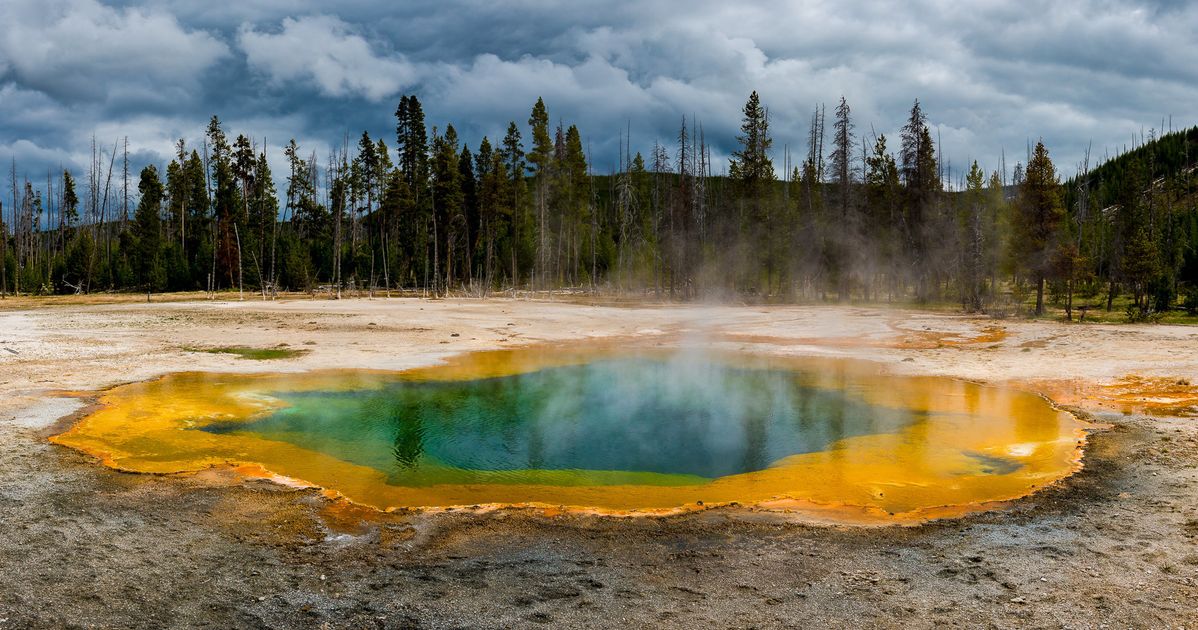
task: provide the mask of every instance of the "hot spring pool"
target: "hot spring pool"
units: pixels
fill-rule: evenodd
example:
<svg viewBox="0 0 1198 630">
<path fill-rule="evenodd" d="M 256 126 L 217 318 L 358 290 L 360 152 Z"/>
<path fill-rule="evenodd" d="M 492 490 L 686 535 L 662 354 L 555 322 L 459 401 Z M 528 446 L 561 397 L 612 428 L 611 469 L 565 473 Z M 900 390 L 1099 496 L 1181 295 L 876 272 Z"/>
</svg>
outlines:
<svg viewBox="0 0 1198 630">
<path fill-rule="evenodd" d="M 357 371 L 248 375 L 185 372 L 109 390 L 101 398 L 102 408 L 51 440 L 99 456 L 106 464 L 126 471 L 172 473 L 225 465 L 294 479 L 381 509 L 489 505 L 529 505 L 615 512 L 676 510 L 731 503 L 836 514 L 850 520 L 902 520 L 961 513 L 981 505 L 1020 497 L 1074 472 L 1079 466 L 1085 424 L 1031 394 L 948 379 L 888 376 L 872 364 L 822 360 L 779 359 L 687 349 L 665 350 L 565 347 L 476 353 L 443 365 L 396 373 Z"/>
</svg>

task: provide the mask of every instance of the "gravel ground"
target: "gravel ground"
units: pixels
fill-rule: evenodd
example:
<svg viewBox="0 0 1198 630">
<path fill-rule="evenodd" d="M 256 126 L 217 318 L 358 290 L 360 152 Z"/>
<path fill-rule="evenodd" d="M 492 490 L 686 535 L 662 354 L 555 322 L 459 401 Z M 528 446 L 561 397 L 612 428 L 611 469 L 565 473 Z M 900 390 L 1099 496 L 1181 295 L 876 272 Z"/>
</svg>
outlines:
<svg viewBox="0 0 1198 630">
<path fill-rule="evenodd" d="M 1082 325 L 986 320 L 941 314 L 831 307 L 603 307 L 561 302 L 376 300 L 73 305 L 0 311 L 0 528 L 0 628 L 57 627 L 564 627 L 1196 627 L 1198 622 L 1198 429 L 1192 415 L 1198 371 L 1198 330 L 1184 327 Z M 184 349 L 208 345 L 293 345 L 313 351 L 300 358 L 268 364 L 275 371 L 331 367 L 405 368 L 473 349 L 592 336 L 687 335 L 778 354 L 849 356 L 882 361 L 899 373 L 948 375 L 1033 389 L 1111 426 L 1091 436 L 1083 472 L 1001 510 L 912 527 L 863 528 L 808 525 L 787 517 L 743 509 L 720 509 L 673 517 L 611 518 L 509 511 L 382 514 L 327 500 L 319 492 L 237 480 L 227 471 L 164 477 L 115 473 L 79 453 L 45 442 L 85 401 L 55 397 L 62 390 L 87 391 L 183 369 L 258 371 L 265 364 Z"/>
</svg>

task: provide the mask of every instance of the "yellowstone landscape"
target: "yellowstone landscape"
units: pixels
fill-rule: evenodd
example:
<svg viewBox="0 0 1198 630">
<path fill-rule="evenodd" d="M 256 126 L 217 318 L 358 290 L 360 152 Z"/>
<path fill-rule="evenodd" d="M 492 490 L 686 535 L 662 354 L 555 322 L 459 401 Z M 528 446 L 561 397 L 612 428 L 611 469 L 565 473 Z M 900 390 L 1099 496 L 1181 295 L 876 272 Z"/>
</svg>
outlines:
<svg viewBox="0 0 1198 630">
<path fill-rule="evenodd" d="M 675 305 L 563 295 L 478 299 L 395 298 L 239 300 L 235 294 L 210 300 L 194 294 L 145 304 L 144 297 L 12 298 L 0 302 L 0 501 L 1 627 L 152 627 L 170 624 L 219 627 L 422 627 L 434 628 L 623 625 L 643 627 L 977 626 L 982 619 L 996 627 L 1180 627 L 1198 624 L 1198 426 L 1198 327 L 1157 324 L 1066 323 L 868 306 Z M 721 502 L 672 511 L 582 510 L 566 506 L 485 504 L 387 510 L 262 466 L 211 463 L 181 471 L 125 472 L 99 454 L 50 442 L 105 408 L 106 391 L 179 373 L 216 374 L 237 385 L 261 376 L 361 370 L 385 374 L 447 369 L 481 352 L 596 347 L 693 348 L 816 365 L 849 364 L 897 378 L 932 379 L 1023 394 L 1077 423 L 1079 464 L 1023 497 L 908 518 L 855 519 L 852 512 L 793 503 Z"/>
<path fill-rule="evenodd" d="M 1198 630 L 1198 69 L 1198 2 L 1071 0 L 1063 2 L 713 2 L 563 1 L 0 0 L 0 629 L 731 629 L 1016 628 Z"/>
</svg>

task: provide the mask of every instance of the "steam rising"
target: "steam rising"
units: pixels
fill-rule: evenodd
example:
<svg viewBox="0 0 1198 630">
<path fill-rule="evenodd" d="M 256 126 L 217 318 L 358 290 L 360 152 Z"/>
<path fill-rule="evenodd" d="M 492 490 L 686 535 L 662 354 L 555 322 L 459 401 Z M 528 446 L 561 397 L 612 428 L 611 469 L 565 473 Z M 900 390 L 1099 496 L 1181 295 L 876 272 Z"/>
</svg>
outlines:
<svg viewBox="0 0 1198 630">
<path fill-rule="evenodd" d="M 625 471 L 709 478 L 760 470 L 789 455 L 823 450 L 844 437 L 894 431 L 918 419 L 916 412 L 871 406 L 848 393 L 814 386 L 809 375 L 762 365 L 733 365 L 700 349 L 682 349 L 665 357 L 629 355 L 510 376 L 462 382 L 400 382 L 379 391 L 287 394 L 281 397 L 293 406 L 255 423 L 212 426 L 211 431 L 247 431 L 290 442 L 388 472 L 398 484 L 421 479 L 430 468 L 445 467 L 482 473 L 532 470 Z"/>
</svg>

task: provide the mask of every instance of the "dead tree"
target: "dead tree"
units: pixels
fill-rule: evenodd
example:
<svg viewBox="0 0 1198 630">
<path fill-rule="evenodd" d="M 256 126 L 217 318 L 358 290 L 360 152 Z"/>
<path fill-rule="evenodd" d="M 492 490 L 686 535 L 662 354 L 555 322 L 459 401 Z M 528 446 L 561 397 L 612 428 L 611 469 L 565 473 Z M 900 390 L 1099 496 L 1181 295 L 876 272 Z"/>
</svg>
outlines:
<svg viewBox="0 0 1198 630">
<path fill-rule="evenodd" d="M 242 264 L 242 252 L 238 227 L 235 221 L 234 224 L 234 229 L 237 248 L 238 260 L 238 277 L 239 299 L 243 301 L 244 297 L 243 271 Z"/>
<path fill-rule="evenodd" d="M 110 287 L 115 285 L 115 278 L 113 274 L 113 265 L 111 239 L 111 221 L 108 216 L 108 203 L 111 186 L 111 181 L 115 164 L 115 156 L 117 149 L 117 142 L 114 142 L 114 147 L 110 157 L 110 163 L 107 174 L 104 192 L 103 202 L 101 208 L 101 223 L 104 230 L 105 240 L 105 250 L 108 267 Z"/>
<path fill-rule="evenodd" d="M 7 288 L 7 230 L 3 218 L 3 202 L 0 200 L 0 299 L 6 298 Z"/>
<path fill-rule="evenodd" d="M 14 295 L 19 295 L 20 289 L 20 239 L 19 216 L 19 209 L 15 161 L 15 156 L 12 161 L 11 176 L 11 183 L 13 198 L 12 210 L 13 218 L 14 242 L 14 287 L 13 291 Z M 8 238 L 6 233 L 3 238 Z"/>
<path fill-rule="evenodd" d="M 123 232 L 127 227 L 129 217 L 128 194 L 129 173 L 128 172 L 128 140 L 126 135 L 123 145 L 123 174 L 122 213 L 121 231 Z"/>
</svg>

